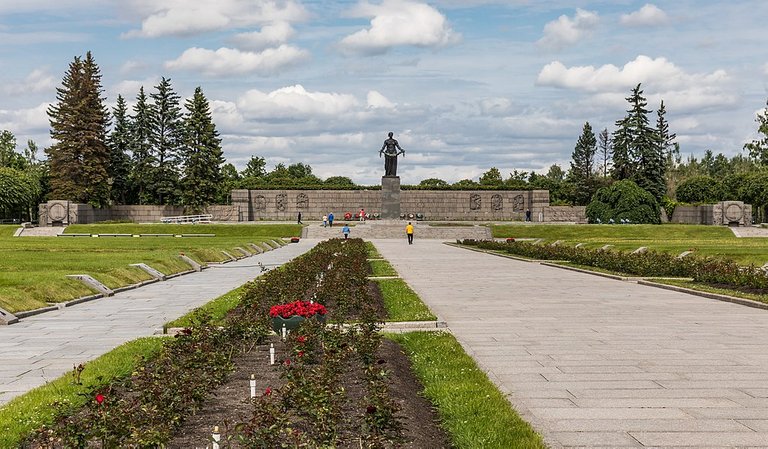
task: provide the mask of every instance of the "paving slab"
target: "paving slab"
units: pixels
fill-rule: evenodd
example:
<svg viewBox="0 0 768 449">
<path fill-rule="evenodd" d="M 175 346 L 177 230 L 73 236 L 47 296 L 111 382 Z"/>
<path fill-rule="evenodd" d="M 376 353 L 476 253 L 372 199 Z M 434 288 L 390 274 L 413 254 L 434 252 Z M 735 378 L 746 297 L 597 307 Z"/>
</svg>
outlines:
<svg viewBox="0 0 768 449">
<path fill-rule="evenodd" d="M 647 286 L 471 251 L 417 238 L 413 245 L 393 240 L 372 240 L 379 251 L 454 334 L 466 350 L 490 376 L 522 416 L 538 430 L 551 448 L 604 447 L 659 447 L 670 448 L 741 447 L 768 448 L 768 391 L 763 374 L 768 373 L 768 311 Z"/>
<path fill-rule="evenodd" d="M 260 263 L 267 266 L 283 264 L 313 248 L 319 241 L 303 238 L 299 243 L 286 245 L 278 249 L 185 275 L 118 293 L 113 296 L 22 319 L 16 325 L 0 326 L 0 393 L 0 406 L 13 398 L 62 375 L 76 365 L 89 361 L 130 340 L 152 335 L 166 323 L 215 298 L 261 275 Z"/>
</svg>

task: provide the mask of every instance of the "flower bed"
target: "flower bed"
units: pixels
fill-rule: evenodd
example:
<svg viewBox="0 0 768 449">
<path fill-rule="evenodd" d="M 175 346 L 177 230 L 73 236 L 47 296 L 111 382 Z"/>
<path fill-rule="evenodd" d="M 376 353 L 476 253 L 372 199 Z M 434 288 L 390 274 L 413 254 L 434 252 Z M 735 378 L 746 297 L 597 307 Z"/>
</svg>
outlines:
<svg viewBox="0 0 768 449">
<path fill-rule="evenodd" d="M 346 323 L 346 326 L 323 326 L 318 320 L 305 320 L 279 347 L 278 365 L 270 366 L 263 358 L 260 367 L 245 368 L 254 373 L 278 372 L 278 378 L 265 376 L 269 382 L 242 417 L 204 425 L 207 433 L 215 425 L 222 426 L 230 443 L 237 441 L 240 447 L 281 447 L 285 445 L 305 447 L 392 447 L 405 439 L 404 423 L 430 421 L 431 417 L 418 413 L 404 417 L 389 385 L 390 377 L 385 360 L 379 357 L 380 339 L 378 328 L 380 309 L 370 300 L 366 249 L 361 240 L 334 240 L 322 243 L 312 251 L 248 284 L 239 305 L 227 317 L 223 326 L 211 326 L 205 316 L 166 345 L 159 359 L 143 364 L 128 380 L 107 385 L 94 385 L 91 402 L 83 409 L 74 410 L 61 407 L 57 423 L 40 430 L 28 447 L 164 447 L 191 416 L 203 414 L 212 390 L 227 381 L 237 358 L 256 346 L 263 354 L 268 337 L 269 319 L 289 313 L 329 315 L 334 323 Z M 196 444 L 204 446 L 210 441 L 206 438 Z M 301 298 L 285 304 L 287 298 Z M 191 447 L 187 443 L 172 447 Z"/>
</svg>

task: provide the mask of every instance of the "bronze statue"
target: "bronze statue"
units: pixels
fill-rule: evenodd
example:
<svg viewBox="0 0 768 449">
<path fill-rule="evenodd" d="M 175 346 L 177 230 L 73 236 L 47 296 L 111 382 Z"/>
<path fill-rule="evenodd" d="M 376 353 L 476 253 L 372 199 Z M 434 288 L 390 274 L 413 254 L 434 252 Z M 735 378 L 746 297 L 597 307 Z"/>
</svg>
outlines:
<svg viewBox="0 0 768 449">
<path fill-rule="evenodd" d="M 388 138 L 384 142 L 380 152 L 380 158 L 383 153 L 385 157 L 385 176 L 396 176 L 397 168 L 397 156 L 400 154 L 405 154 L 405 150 L 400 147 L 398 141 L 393 138 L 393 133 L 389 131 Z"/>
</svg>

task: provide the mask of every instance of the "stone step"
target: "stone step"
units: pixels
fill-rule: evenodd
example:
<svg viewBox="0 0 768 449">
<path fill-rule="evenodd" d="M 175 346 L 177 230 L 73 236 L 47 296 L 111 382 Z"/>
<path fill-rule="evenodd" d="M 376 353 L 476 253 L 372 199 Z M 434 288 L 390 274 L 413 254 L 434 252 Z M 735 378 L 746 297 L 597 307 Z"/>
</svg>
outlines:
<svg viewBox="0 0 768 449">
<path fill-rule="evenodd" d="M 424 223 L 414 223 L 414 239 L 437 239 L 444 240 L 467 239 L 492 239 L 490 227 L 476 225 L 464 226 L 434 226 Z M 368 239 L 398 239 L 406 237 L 405 232 L 406 222 L 395 221 L 391 222 L 380 221 L 376 222 L 354 223 L 354 227 L 350 222 L 350 237 Z M 320 225 L 313 225 L 305 227 L 303 231 L 303 238 L 322 239 L 339 238 L 343 237 L 342 230 L 343 224 L 335 223 L 333 227 L 324 227 Z"/>
</svg>

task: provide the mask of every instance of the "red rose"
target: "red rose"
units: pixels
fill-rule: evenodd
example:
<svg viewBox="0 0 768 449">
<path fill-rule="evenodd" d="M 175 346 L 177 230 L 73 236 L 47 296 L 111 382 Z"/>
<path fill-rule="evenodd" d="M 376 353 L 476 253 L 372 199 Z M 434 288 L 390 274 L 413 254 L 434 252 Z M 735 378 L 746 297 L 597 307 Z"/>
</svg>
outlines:
<svg viewBox="0 0 768 449">
<path fill-rule="evenodd" d="M 268 396 L 272 394 L 272 389 L 269 387 L 267 387 L 264 392 L 264 396 Z"/>
<path fill-rule="evenodd" d="M 100 393 L 95 396 L 96 403 L 100 405 L 104 402 L 105 398 L 106 397 L 102 394 Z"/>
<path fill-rule="evenodd" d="M 307 339 L 304 335 L 297 337 L 297 342 L 300 343 L 306 343 Z"/>
</svg>

